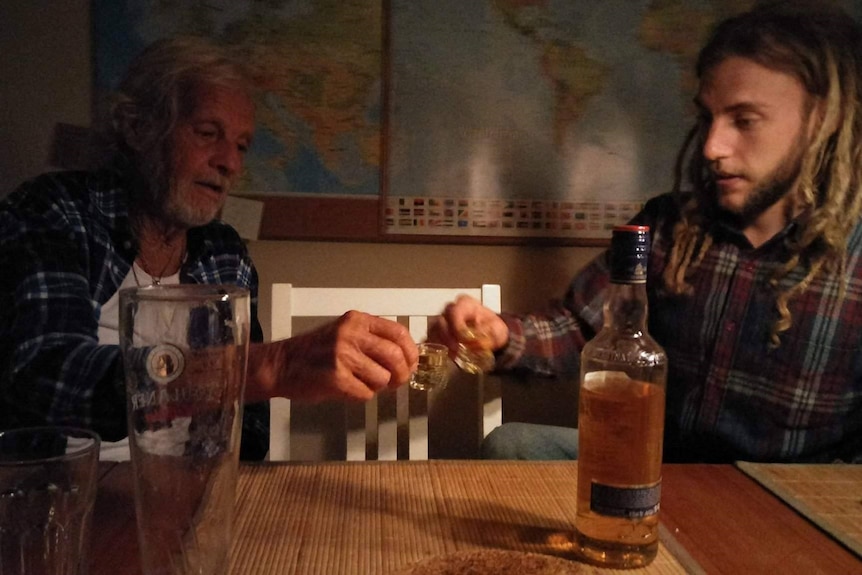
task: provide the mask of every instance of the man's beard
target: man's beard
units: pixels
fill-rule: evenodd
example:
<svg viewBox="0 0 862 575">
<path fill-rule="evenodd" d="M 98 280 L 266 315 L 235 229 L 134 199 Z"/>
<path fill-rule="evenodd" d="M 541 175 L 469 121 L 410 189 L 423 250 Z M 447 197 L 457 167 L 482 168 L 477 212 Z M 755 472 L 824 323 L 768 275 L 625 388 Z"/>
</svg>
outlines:
<svg viewBox="0 0 862 575">
<path fill-rule="evenodd" d="M 183 199 L 192 196 L 189 192 L 180 188 L 181 184 L 171 178 L 162 209 L 165 217 L 178 227 L 189 228 L 202 226 L 211 222 L 216 218 L 219 207 L 214 208 L 207 206 L 197 206 Z M 185 186 L 191 186 L 187 182 Z"/>
<path fill-rule="evenodd" d="M 807 143 L 804 138 L 800 138 L 775 170 L 754 187 L 741 208 L 733 210 L 729 210 L 719 204 L 716 206 L 719 212 L 741 229 L 751 224 L 763 213 L 787 195 L 796 184 L 801 170 L 802 162 Z M 714 195 L 716 203 L 718 198 Z"/>
<path fill-rule="evenodd" d="M 139 170 L 132 181 L 133 191 L 133 205 L 132 210 L 140 214 L 147 214 L 151 217 L 162 220 L 164 224 L 179 228 L 188 229 L 205 225 L 214 220 L 219 208 L 215 208 L 193 205 L 184 199 L 192 195 L 179 188 L 180 184 L 164 170 L 154 170 L 145 171 L 146 166 L 139 166 Z"/>
<path fill-rule="evenodd" d="M 193 197 L 193 190 L 184 190 L 180 186 L 192 187 L 193 183 L 189 182 L 182 184 L 165 169 L 169 162 L 140 162 L 137 167 L 137 171 L 133 180 L 135 203 L 134 209 L 143 213 L 147 213 L 159 219 L 163 219 L 165 223 L 175 227 L 187 229 L 206 225 L 215 219 L 221 206 L 214 207 L 203 205 L 194 205 L 187 199 Z M 226 189 L 230 183 L 226 182 L 219 182 Z"/>
</svg>

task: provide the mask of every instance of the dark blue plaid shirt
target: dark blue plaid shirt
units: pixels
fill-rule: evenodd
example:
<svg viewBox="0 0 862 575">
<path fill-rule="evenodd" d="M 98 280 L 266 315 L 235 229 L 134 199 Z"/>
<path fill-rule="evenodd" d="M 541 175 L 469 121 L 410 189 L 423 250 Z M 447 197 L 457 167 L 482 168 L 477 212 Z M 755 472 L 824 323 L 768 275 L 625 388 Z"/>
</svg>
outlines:
<svg viewBox="0 0 862 575">
<path fill-rule="evenodd" d="M 0 203 L 0 429 L 43 424 L 80 426 L 95 429 L 106 440 L 119 440 L 127 435 L 125 392 L 119 346 L 98 344 L 97 330 L 101 307 L 113 296 L 130 270 L 138 251 L 128 217 L 128 192 L 121 177 L 111 171 L 96 172 L 62 172 L 46 174 L 25 183 Z M 188 254 L 180 272 L 180 283 L 235 284 L 251 291 L 252 341 L 262 341 L 262 331 L 257 318 L 258 276 L 244 244 L 233 228 L 219 221 L 188 231 Z M 261 459 L 268 449 L 269 408 L 267 402 L 245 406 L 241 456 L 245 459 Z"/>
<path fill-rule="evenodd" d="M 688 270 L 693 293 L 684 297 L 664 291 L 662 276 L 670 253 L 673 226 L 679 219 L 677 207 L 669 194 L 650 201 L 634 222 L 651 227 L 652 248 L 648 267 L 649 331 L 668 354 L 667 412 L 664 450 L 667 461 L 722 461 L 829 462 L 837 460 L 862 463 L 862 221 L 849 236 L 846 278 L 819 277 L 789 303 L 793 324 L 782 334 L 779 348 L 770 347 L 770 333 L 777 316 L 774 293 L 768 282 L 777 268 L 787 259 L 787 243 L 798 228 L 795 222 L 765 244 L 754 249 L 742 234 L 716 222 L 710 231 L 714 241 L 700 264 Z M 559 374 L 578 375 L 580 349 L 602 327 L 604 298 L 609 282 L 606 254 L 599 257 L 575 277 L 562 303 L 548 313 L 505 317 L 510 328 L 510 343 L 499 359 L 500 367 L 549 375 Z M 783 289 L 806 274 L 802 264 L 781 282 Z M 846 291 L 842 296 L 839 284 L 846 280 Z"/>
</svg>

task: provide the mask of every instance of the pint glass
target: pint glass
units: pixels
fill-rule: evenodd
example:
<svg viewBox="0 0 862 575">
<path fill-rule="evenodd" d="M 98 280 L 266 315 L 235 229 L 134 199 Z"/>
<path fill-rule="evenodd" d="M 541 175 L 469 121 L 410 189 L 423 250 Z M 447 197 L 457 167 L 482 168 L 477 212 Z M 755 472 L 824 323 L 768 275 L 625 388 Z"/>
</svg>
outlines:
<svg viewBox="0 0 862 575">
<path fill-rule="evenodd" d="M 135 482 L 135 496 L 139 541 L 145 575 L 214 575 L 226 573 L 233 521 L 250 321 L 250 300 L 248 290 L 229 285 L 173 285 L 123 289 L 120 294 L 120 338 L 125 372 L 129 438 Z"/>
</svg>

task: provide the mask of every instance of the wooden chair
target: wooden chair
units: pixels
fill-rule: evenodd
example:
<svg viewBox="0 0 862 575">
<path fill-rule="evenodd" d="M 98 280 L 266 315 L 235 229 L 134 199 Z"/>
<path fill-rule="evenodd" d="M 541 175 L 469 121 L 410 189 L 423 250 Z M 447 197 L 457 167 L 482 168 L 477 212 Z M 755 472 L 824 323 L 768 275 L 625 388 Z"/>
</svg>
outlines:
<svg viewBox="0 0 862 575">
<path fill-rule="evenodd" d="M 462 458 L 476 457 L 482 438 L 502 421 L 499 394 L 486 403 L 483 392 L 484 378 L 461 373 L 452 365 L 452 379 L 444 389 L 428 393 L 414 390 L 405 385 L 394 391 L 383 392 L 364 404 L 336 401 L 319 404 L 304 404 L 276 398 L 271 403 L 272 418 L 269 460 L 395 459 Z M 358 310 L 405 323 L 415 342 L 426 338 L 429 318 L 438 314 L 460 294 L 470 295 L 498 313 L 502 307 L 500 285 L 484 285 L 479 288 L 331 288 L 297 287 L 284 283 L 272 285 L 272 341 L 290 337 L 298 327 L 297 318 L 335 318 L 350 310 Z"/>
</svg>

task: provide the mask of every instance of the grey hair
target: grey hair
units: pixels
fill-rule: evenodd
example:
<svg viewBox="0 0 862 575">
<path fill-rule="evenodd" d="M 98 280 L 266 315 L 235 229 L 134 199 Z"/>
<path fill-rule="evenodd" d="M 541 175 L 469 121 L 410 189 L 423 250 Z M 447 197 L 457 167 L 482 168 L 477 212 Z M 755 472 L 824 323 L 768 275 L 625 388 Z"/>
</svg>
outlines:
<svg viewBox="0 0 862 575">
<path fill-rule="evenodd" d="M 151 194 L 167 188 L 170 165 L 169 141 L 178 121 L 190 112 L 196 88 L 205 85 L 225 86 L 245 90 L 251 98 L 252 74 L 247 67 L 224 48 L 197 37 L 176 37 L 156 41 L 143 50 L 130 65 L 124 78 L 109 102 L 105 124 L 109 161 L 113 166 L 136 172 Z"/>
</svg>

